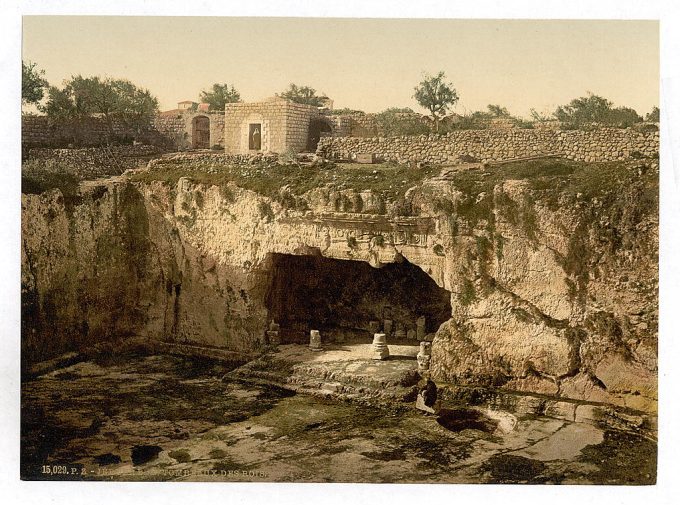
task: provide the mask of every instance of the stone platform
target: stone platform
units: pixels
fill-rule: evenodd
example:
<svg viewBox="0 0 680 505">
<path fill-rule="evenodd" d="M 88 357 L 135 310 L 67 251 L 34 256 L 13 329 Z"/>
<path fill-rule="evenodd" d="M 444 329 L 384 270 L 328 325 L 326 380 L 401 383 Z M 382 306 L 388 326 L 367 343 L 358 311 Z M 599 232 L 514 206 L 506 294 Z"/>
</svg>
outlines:
<svg viewBox="0 0 680 505">
<path fill-rule="evenodd" d="M 345 344 L 325 344 L 321 352 L 312 351 L 306 345 L 292 344 L 279 346 L 277 351 L 266 354 L 226 374 L 225 380 L 237 380 L 251 383 L 279 386 L 296 392 L 318 396 L 360 401 L 387 406 L 406 403 L 415 406 L 418 382 L 421 378 L 416 357 L 419 347 L 415 345 L 389 345 L 390 356 L 384 360 L 372 359 L 372 345 L 367 343 L 349 343 Z M 564 421 L 581 423 L 638 434 L 652 440 L 656 439 L 656 418 L 632 412 L 628 413 L 607 405 L 581 401 L 561 400 L 546 396 L 524 392 L 504 391 L 496 388 L 466 387 L 438 381 L 439 395 L 443 405 L 450 406 L 466 405 L 512 413 L 521 416 L 545 417 Z"/>
<path fill-rule="evenodd" d="M 384 360 L 372 360 L 372 344 L 354 343 L 352 344 L 325 344 L 322 352 L 311 351 L 307 346 L 294 344 L 278 346 L 278 351 L 267 354 L 238 368 L 228 374 L 226 378 L 255 381 L 264 381 L 309 394 L 338 396 L 346 398 L 397 401 L 414 401 L 415 385 L 420 378 L 416 357 L 419 347 L 414 345 L 389 345 L 390 357 Z"/>
</svg>

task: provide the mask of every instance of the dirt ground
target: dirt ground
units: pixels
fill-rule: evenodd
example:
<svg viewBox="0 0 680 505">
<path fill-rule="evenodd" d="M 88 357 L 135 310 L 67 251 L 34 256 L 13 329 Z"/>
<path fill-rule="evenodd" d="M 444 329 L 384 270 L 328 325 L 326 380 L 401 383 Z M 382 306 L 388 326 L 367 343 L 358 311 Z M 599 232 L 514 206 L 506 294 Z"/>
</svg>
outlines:
<svg viewBox="0 0 680 505">
<path fill-rule="evenodd" d="M 422 414 L 406 404 L 388 408 L 309 396 L 270 386 L 222 379 L 233 368 L 217 361 L 161 355 L 143 356 L 130 354 L 82 362 L 22 383 L 22 478 L 32 480 L 52 479 L 325 482 L 397 482 L 605 484 L 653 484 L 656 476 L 656 443 L 634 435 L 551 418 L 516 417 L 508 413 L 469 409 L 451 410 L 439 418 Z"/>
</svg>

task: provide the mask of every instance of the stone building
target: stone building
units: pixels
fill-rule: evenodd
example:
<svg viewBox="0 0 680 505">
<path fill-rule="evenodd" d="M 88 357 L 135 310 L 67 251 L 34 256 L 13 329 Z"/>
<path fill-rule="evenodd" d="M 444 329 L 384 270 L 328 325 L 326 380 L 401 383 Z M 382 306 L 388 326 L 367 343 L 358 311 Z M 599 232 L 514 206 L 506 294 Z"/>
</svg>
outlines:
<svg viewBox="0 0 680 505">
<path fill-rule="evenodd" d="M 314 151 L 323 132 L 329 133 L 333 130 L 330 121 L 322 115 L 317 107 L 297 103 L 278 97 L 273 97 L 260 102 L 244 103 L 231 103 L 226 105 L 224 119 L 224 146 L 227 154 L 249 154 L 263 152 L 283 153 L 290 152 Z"/>
<path fill-rule="evenodd" d="M 220 111 L 210 111 L 207 104 L 200 104 L 190 101 L 183 101 L 178 103 L 178 108 L 159 113 L 154 122 L 155 129 L 166 136 L 172 143 L 176 149 L 211 149 L 224 147 L 224 114 Z"/>
<path fill-rule="evenodd" d="M 195 109 L 198 105 L 198 103 L 190 100 L 186 100 L 184 101 L 178 102 L 178 109 L 181 110 L 190 110 Z"/>
</svg>

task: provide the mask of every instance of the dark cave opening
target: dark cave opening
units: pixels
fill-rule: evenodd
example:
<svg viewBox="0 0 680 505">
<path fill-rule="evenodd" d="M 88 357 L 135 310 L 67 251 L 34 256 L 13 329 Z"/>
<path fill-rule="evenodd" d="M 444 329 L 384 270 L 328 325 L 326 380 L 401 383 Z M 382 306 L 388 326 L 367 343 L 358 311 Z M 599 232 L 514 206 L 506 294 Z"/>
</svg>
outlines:
<svg viewBox="0 0 680 505">
<path fill-rule="evenodd" d="M 382 329 L 385 318 L 393 321 L 393 333 L 391 341 L 398 340 L 395 334 L 398 329 L 402 338 L 410 329 L 415 333 L 417 318 L 425 316 L 425 331 L 430 334 L 435 332 L 441 324 L 451 317 L 451 293 L 440 287 L 423 270 L 404 259 L 398 263 L 390 263 L 378 268 L 371 267 L 367 262 L 326 258 L 320 255 L 303 255 L 271 254 L 271 280 L 265 298 L 270 320 L 279 324 L 281 343 L 308 343 L 310 329 L 319 329 L 325 341 L 341 342 L 346 341 L 370 342 L 372 338 L 371 321 L 378 321 Z"/>
</svg>

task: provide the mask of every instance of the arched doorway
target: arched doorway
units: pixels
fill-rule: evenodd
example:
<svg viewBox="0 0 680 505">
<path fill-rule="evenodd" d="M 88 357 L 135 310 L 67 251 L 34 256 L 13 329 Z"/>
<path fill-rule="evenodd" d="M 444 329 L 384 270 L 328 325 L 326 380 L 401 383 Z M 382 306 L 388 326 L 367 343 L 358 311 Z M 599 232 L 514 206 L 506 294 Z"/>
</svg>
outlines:
<svg viewBox="0 0 680 505">
<path fill-rule="evenodd" d="M 210 121 L 208 117 L 204 116 L 197 116 L 192 121 L 192 147 L 195 149 L 210 149 Z"/>
<path fill-rule="evenodd" d="M 331 133 L 332 129 L 331 125 L 327 121 L 320 119 L 312 119 L 309 125 L 307 146 L 306 147 L 307 151 L 311 152 L 315 152 L 318 144 L 321 137 L 322 133 Z"/>
</svg>

